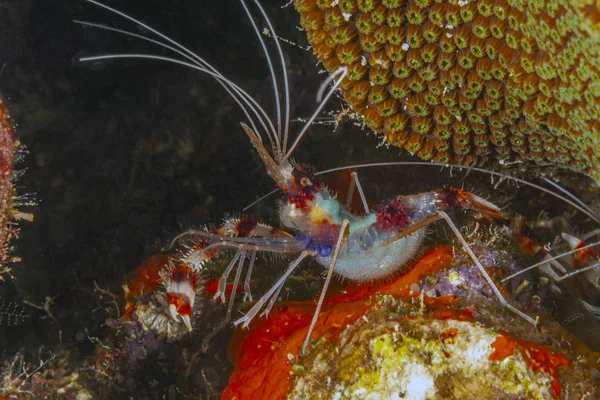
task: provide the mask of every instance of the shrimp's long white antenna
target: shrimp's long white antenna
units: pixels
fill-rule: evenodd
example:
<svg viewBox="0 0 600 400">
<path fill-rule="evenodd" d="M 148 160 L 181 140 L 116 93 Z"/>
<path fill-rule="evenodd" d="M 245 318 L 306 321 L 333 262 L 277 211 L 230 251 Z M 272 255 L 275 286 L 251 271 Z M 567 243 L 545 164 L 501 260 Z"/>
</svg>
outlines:
<svg viewBox="0 0 600 400">
<path fill-rule="evenodd" d="M 212 76 L 218 76 L 224 79 L 223 75 L 215 68 L 201 57 L 184 46 L 148 25 L 120 11 L 102 3 L 94 0 L 85 0 L 111 12 L 140 26 L 177 47 L 198 61 L 203 66 L 213 72 Z M 270 126 L 271 130 L 265 129 L 271 143 L 272 147 L 275 147 L 273 139 L 277 134 L 271 120 L 257 103 L 253 101 L 265 116 L 268 125 Z M 240 90 L 236 84 L 231 87 L 235 91 Z M 229 80 L 223 80 L 227 82 L 232 82 Z M 181 62 L 177 62 L 184 65 L 186 65 Z M 250 98 L 252 97 L 246 94 Z"/>
<path fill-rule="evenodd" d="M 544 177 L 541 179 L 543 180 L 572 199 L 580 205 L 591 213 L 591 214 L 596 215 L 594 211 L 576 196 L 560 185 L 556 182 L 555 182 L 548 178 Z"/>
<path fill-rule="evenodd" d="M 390 166 L 424 166 L 447 167 L 461 169 L 471 170 L 514 181 L 514 182 L 528 186 L 546 193 L 570 205 L 587 216 L 596 223 L 600 224 L 600 219 L 593 213 L 588 211 L 574 202 L 564 197 L 559 194 L 534 183 L 512 176 L 497 172 L 475 167 L 456 165 L 451 165 L 433 162 L 405 161 L 393 162 L 370 163 L 358 164 L 332 168 L 316 172 L 315 175 L 324 175 L 329 173 L 351 169 Z M 278 191 L 279 190 L 273 190 L 244 208 L 244 211 Z"/>
<path fill-rule="evenodd" d="M 293 153 L 298 146 L 301 140 L 321 111 L 329 99 L 335 91 L 340 85 L 346 76 L 348 72 L 348 68 L 346 66 L 342 66 L 332 73 L 330 77 L 324 83 L 325 86 L 330 80 L 334 80 L 338 75 L 340 75 L 331 88 L 327 93 L 313 114 L 308 120 L 301 132 L 298 135 L 296 139 L 287 152 L 283 158 L 278 162 L 281 164 L 287 160 Z"/>
<path fill-rule="evenodd" d="M 249 120 L 251 125 L 255 128 L 254 120 L 250 116 L 246 109 L 241 102 L 242 101 L 254 112 L 263 127 L 267 133 L 268 129 L 264 121 L 258 114 L 259 110 L 266 118 L 266 113 L 250 95 L 234 83 L 221 75 L 210 71 L 200 66 L 195 63 L 193 64 L 173 58 L 149 54 L 129 53 L 115 54 L 97 56 L 82 57 L 78 60 L 81 62 L 118 59 L 149 59 L 169 62 L 185 66 L 207 74 L 213 77 L 219 82 L 229 86 L 235 91 L 239 93 L 239 98 L 232 95 L 232 97 L 240 107 Z M 257 107 L 256 109 L 253 104 Z"/>
<path fill-rule="evenodd" d="M 277 127 L 277 137 L 276 135 L 277 151 L 276 158 L 280 157 L 284 148 L 282 149 L 280 141 L 282 133 L 281 118 L 281 108 L 278 85 L 272 61 L 265 43 L 261 34 L 246 4 L 243 0 L 239 0 L 243 7 L 260 42 L 269 68 L 273 86 L 276 107 Z"/>
<path fill-rule="evenodd" d="M 510 180 L 534 188 L 550 195 L 570 205 L 584 214 L 596 223 L 600 224 L 600 219 L 594 214 L 581 207 L 580 205 L 565 197 L 559 194 L 541 186 L 516 177 L 478 167 L 455 165 L 450 165 L 441 163 L 429 162 L 409 161 L 405 162 L 399 161 L 401 162 L 391 162 L 371 163 L 359 164 L 333 168 L 321 171 L 314 175 L 320 175 L 328 173 L 350 169 L 377 167 L 386 166 L 426 166 L 449 167 L 480 172 Z"/>
<path fill-rule="evenodd" d="M 289 134 L 290 111 L 289 88 L 288 79 L 284 56 L 278 37 L 271 22 L 263 8 L 258 0 L 254 0 L 254 2 L 262 14 L 272 34 L 280 59 L 284 83 L 285 109 L 285 119 L 284 128 L 283 145 L 282 150 L 285 151 L 287 147 L 287 142 Z"/>
<path fill-rule="evenodd" d="M 592 265 L 569 273 L 562 276 L 558 279 L 557 278 L 557 282 L 560 282 L 575 275 L 594 269 L 598 268 L 600 267 L 600 263 L 596 263 Z"/>
<path fill-rule="evenodd" d="M 511 279 L 524 273 L 537 267 L 556 260 L 568 255 L 573 254 L 578 252 L 595 246 L 600 245 L 600 241 L 599 241 L 575 249 L 558 255 L 553 257 L 546 258 L 543 260 L 526 268 L 508 276 L 501 280 L 500 282 L 503 283 Z"/>
<path fill-rule="evenodd" d="M 256 129 L 255 121 L 249 114 L 248 110 L 241 103 L 236 95 L 232 91 L 236 92 L 238 96 L 242 99 L 255 115 L 267 133 L 270 133 L 259 113 L 262 112 L 264 118 L 268 121 L 268 117 L 255 100 L 247 95 L 246 96 L 250 102 L 254 104 L 254 106 L 244 99 L 243 91 L 230 81 L 217 72 L 221 78 L 215 77 L 218 82 L 236 102 L 240 107 L 254 129 Z M 213 74 L 201 66 L 203 65 L 198 62 L 192 57 L 182 51 L 157 40 L 125 30 L 87 21 L 73 20 L 74 23 L 90 27 L 114 32 L 122 34 L 126 36 L 137 38 L 160 46 L 176 53 L 189 60 L 195 65 L 199 67 L 201 72 Z M 111 55 L 104 55 L 97 59 L 96 56 L 86 57 L 81 57 L 78 61 L 83 62 L 105 59 Z"/>
<path fill-rule="evenodd" d="M 250 204 L 245 207 L 244 207 L 242 211 L 245 211 L 252 207 L 256 204 L 260 202 L 266 198 L 274 194 L 280 190 L 281 189 L 277 188 L 266 194 L 262 196 Z"/>
</svg>

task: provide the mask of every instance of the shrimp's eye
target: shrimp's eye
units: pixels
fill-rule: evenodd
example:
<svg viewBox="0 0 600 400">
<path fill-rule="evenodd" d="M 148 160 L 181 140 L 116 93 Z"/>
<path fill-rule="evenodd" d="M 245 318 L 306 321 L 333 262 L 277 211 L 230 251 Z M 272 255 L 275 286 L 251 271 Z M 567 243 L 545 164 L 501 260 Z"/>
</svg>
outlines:
<svg viewBox="0 0 600 400">
<path fill-rule="evenodd" d="M 306 187 L 312 185 L 312 183 L 309 178 L 305 177 L 303 177 L 302 179 L 301 177 L 300 184 L 304 187 Z"/>
</svg>

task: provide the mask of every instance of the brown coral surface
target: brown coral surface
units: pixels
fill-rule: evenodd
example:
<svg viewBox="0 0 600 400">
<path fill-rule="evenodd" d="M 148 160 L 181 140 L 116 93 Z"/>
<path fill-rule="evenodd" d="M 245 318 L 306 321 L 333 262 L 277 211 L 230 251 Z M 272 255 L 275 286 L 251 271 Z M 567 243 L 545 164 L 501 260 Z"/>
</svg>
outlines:
<svg viewBox="0 0 600 400">
<path fill-rule="evenodd" d="M 479 1 L 459 0 L 442 1 L 424 0 L 295 0 L 294 5 L 301 15 L 301 23 L 315 54 L 330 72 L 345 64 L 348 74 L 342 86 L 346 101 L 362 115 L 365 123 L 374 130 L 385 134 L 388 142 L 416 154 L 423 159 L 470 165 L 489 160 L 509 161 L 520 160 L 532 161 L 537 165 L 551 165 L 589 173 L 598 183 L 600 175 L 597 165 L 600 155 L 600 89 L 599 68 L 600 32 L 597 25 L 600 20 L 600 12 L 596 3 L 590 0 L 483 0 Z"/>
</svg>

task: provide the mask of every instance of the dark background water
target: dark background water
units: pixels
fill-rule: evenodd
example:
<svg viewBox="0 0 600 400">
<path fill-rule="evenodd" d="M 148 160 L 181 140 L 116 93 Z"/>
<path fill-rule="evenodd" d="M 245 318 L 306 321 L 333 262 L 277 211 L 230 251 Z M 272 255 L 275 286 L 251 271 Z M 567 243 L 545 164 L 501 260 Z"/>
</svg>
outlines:
<svg viewBox="0 0 600 400">
<path fill-rule="evenodd" d="M 8 357 L 19 349 L 34 354 L 39 346 L 51 348 L 60 343 L 76 344 L 84 355 L 94 347 L 88 336 L 103 337 L 106 332 L 105 319 L 115 313 L 95 285 L 119 296 L 126 273 L 163 248 L 182 230 L 220 222 L 225 215 L 247 215 L 275 224 L 273 199 L 244 214 L 242 208 L 274 187 L 238 124 L 245 119 L 231 98 L 210 78 L 181 66 L 150 60 L 123 60 L 89 63 L 79 63 L 79 56 L 120 53 L 169 54 L 153 45 L 114 33 L 75 24 L 74 19 L 101 23 L 147 35 L 145 30 L 85 1 L 7 2 L 15 14 L 3 22 L 2 33 L 9 45 L 2 49 L 4 64 L 0 85 L 16 125 L 16 133 L 29 153 L 18 167 L 23 173 L 17 184 L 19 194 L 34 198 L 38 204 L 23 210 L 34 213 L 36 222 L 24 224 L 14 252 L 24 260 L 14 267 L 15 280 L 0 283 L 0 294 L 8 301 L 40 305 L 52 297 L 52 315 L 27 305 L 28 318 L 16 327 L 0 326 L 3 353 Z M 235 1 L 113 1 L 108 4 L 147 23 L 198 53 L 255 97 L 272 116 L 274 107 L 267 65 L 255 35 L 239 3 Z M 360 129 L 333 132 L 332 126 L 318 125 L 302 144 L 296 158 L 320 169 L 366 160 L 384 159 L 376 136 L 361 134 Z M 325 77 L 309 52 L 295 45 L 283 44 L 290 81 L 292 117 L 308 118 L 316 106 L 316 91 Z M 264 1 L 264 5 L 280 36 L 305 47 L 295 11 L 279 1 Z M 293 122 L 291 132 L 298 132 L 303 123 Z M 334 100 L 329 108 L 340 110 L 340 101 Z"/>
<path fill-rule="evenodd" d="M 6 360 L 19 349 L 35 358 L 40 345 L 49 350 L 63 344 L 76 345 L 83 359 L 95 346 L 89 338 L 106 336 L 105 319 L 116 315 L 110 298 L 98 291 L 97 287 L 119 296 L 125 275 L 145 259 L 162 250 L 181 230 L 220 222 L 225 215 L 246 215 L 277 225 L 273 198 L 243 214 L 242 208 L 274 187 L 238 124 L 245 118 L 228 95 L 209 77 L 177 65 L 147 60 L 121 60 L 91 63 L 78 62 L 80 56 L 117 53 L 169 54 L 153 45 L 117 34 L 74 24 L 74 19 L 98 22 L 146 35 L 146 31 L 85 1 L 3 2 L 21 13 L 1 20 L 3 71 L 0 77 L 0 89 L 13 113 L 17 135 L 29 152 L 17 168 L 23 172 L 17 183 L 19 194 L 35 198 L 38 205 L 22 209 L 35 214 L 35 223 L 24 223 L 14 252 L 24 260 L 13 267 L 16 279 L 0 283 L 0 295 L 8 301 L 39 305 L 53 297 L 51 313 L 26 305 L 27 318 L 17 327 L 0 326 L 0 351 Z M 241 6 L 235 1 L 185 1 L 108 1 L 110 5 L 140 19 L 198 53 L 251 94 L 272 114 L 274 109 L 268 71 L 262 51 Z M 317 125 L 303 142 L 295 158 L 320 170 L 352 163 L 397 160 L 400 150 L 379 148 L 380 139 L 351 122 L 336 130 L 330 125 Z M 447 185 L 463 186 L 487 197 L 495 190 L 487 177 L 467 181 L 432 168 L 419 170 L 394 168 L 360 172 L 368 196 L 376 201 L 398 193 L 416 193 Z M 308 118 L 314 108 L 316 91 L 325 77 L 309 50 L 283 43 L 291 90 L 292 117 Z M 279 1 L 262 1 L 280 36 L 305 47 L 296 12 Z M 523 189 L 517 196 L 498 192 L 491 199 L 522 213 L 545 197 Z M 335 98 L 328 106 L 330 110 L 341 110 L 341 102 Z M 565 210 L 550 201 L 549 214 Z M 298 132 L 303 123 L 292 122 L 292 132 Z M 538 215 L 539 207 L 529 213 Z"/>
</svg>

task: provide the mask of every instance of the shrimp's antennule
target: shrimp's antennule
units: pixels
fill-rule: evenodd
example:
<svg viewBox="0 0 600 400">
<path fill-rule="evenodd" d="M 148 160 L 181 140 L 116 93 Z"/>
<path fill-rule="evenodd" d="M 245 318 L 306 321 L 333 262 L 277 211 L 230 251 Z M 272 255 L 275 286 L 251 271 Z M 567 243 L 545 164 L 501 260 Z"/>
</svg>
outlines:
<svg viewBox="0 0 600 400">
<path fill-rule="evenodd" d="M 240 87 L 225 77 L 215 68 L 200 56 L 166 35 L 127 14 L 95 0 L 86 0 L 86 1 L 104 9 L 147 30 L 158 39 L 128 31 L 90 22 L 77 20 L 73 22 L 90 27 L 110 31 L 152 43 L 178 55 L 181 59 L 150 54 L 130 53 L 83 57 L 78 60 L 82 62 L 86 62 L 113 59 L 149 59 L 168 62 L 188 67 L 211 76 L 230 94 L 232 98 L 239 106 L 255 132 L 261 132 L 266 135 L 272 146 L 274 154 L 281 154 L 282 152 L 279 136 L 270 118 L 256 100 Z M 262 127 L 262 131 L 257 128 Z"/>
</svg>

